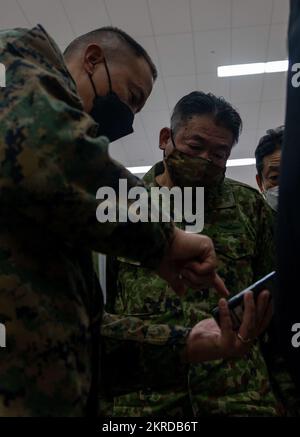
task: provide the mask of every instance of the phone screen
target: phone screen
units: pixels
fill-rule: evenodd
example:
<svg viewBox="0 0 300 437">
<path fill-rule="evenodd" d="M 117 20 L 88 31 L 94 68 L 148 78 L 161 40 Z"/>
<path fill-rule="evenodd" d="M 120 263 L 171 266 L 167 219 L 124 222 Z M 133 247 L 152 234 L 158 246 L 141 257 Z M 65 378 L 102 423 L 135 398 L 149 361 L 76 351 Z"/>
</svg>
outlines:
<svg viewBox="0 0 300 437">
<path fill-rule="evenodd" d="M 276 281 L 276 273 L 277 272 L 273 271 L 255 283 L 246 288 L 236 295 L 229 299 L 228 304 L 230 311 L 234 330 L 238 330 L 241 324 L 243 316 L 244 308 L 244 296 L 247 291 L 252 290 L 254 296 L 254 300 L 256 300 L 260 292 L 266 289 L 270 291 L 271 295 L 274 289 Z M 216 320 L 219 324 L 219 308 L 215 307 L 212 311 L 212 315 Z"/>
</svg>

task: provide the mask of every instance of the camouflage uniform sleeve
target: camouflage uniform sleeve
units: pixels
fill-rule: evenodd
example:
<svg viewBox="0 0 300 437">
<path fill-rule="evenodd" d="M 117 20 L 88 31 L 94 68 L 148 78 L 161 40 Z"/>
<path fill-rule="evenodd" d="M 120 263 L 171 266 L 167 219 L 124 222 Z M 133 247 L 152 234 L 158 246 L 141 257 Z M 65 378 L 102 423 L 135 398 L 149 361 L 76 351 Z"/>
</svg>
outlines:
<svg viewBox="0 0 300 437">
<path fill-rule="evenodd" d="M 157 383 L 157 375 L 159 375 L 159 384 L 165 386 L 176 386 L 185 381 L 189 365 L 184 362 L 183 354 L 190 329 L 175 325 L 161 324 L 154 324 L 135 317 L 109 314 L 105 313 L 103 319 L 101 333 L 104 349 L 103 360 L 105 385 L 109 387 L 110 395 L 117 395 L 126 391 L 130 392 L 137 389 L 153 388 Z"/>
<path fill-rule="evenodd" d="M 274 270 L 275 270 L 275 254 L 274 231 L 274 221 L 271 209 L 266 203 L 261 195 L 257 200 L 257 214 L 258 220 L 257 227 L 256 250 L 256 255 L 254 259 L 253 272 L 254 270 L 254 279 L 257 280 Z"/>
<path fill-rule="evenodd" d="M 34 42 L 29 39 L 28 45 L 16 40 L 6 46 L 1 55 L 1 60 L 6 66 L 6 88 L 0 88 L 2 111 L 0 121 L 0 135 L 1 143 L 0 158 L 2 173 L 0 184 L 2 214 L 7 214 L 22 225 L 24 219 L 45 227 L 65 242 L 100 252 L 130 257 L 150 267 L 157 266 L 173 233 L 173 223 L 129 223 L 111 222 L 99 223 L 96 218 L 96 210 L 100 202 L 96 197 L 96 193 L 99 188 L 105 186 L 113 188 L 117 194 L 116 199 L 112 206 L 117 210 L 117 219 L 120 208 L 127 212 L 128 206 L 119 202 L 119 179 L 126 179 L 128 188 L 136 186 L 144 186 L 142 182 L 109 156 L 107 137 L 96 137 L 96 125 L 92 119 L 83 109 L 71 78 L 66 71 L 62 74 L 63 66 L 59 69 L 51 67 L 51 62 L 34 48 Z M 35 60 L 42 55 L 42 61 Z M 24 34 L 24 42 L 29 35 Z M 148 206 L 152 203 L 148 196 Z"/>
</svg>

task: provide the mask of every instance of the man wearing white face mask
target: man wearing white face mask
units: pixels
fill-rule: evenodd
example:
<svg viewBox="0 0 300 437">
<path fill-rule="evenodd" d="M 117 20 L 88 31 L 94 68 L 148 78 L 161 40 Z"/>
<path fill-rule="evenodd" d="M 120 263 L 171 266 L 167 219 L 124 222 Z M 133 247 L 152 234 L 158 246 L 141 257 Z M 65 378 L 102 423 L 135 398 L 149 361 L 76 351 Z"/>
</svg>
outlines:
<svg viewBox="0 0 300 437">
<path fill-rule="evenodd" d="M 260 139 L 255 153 L 257 173 L 256 178 L 259 188 L 266 201 L 272 209 L 274 213 L 274 225 L 277 221 L 277 215 L 279 195 L 279 182 L 281 159 L 281 154 L 284 135 L 284 125 L 273 129 L 267 130 L 265 135 Z M 272 321 L 268 330 L 268 334 L 262 345 L 263 354 L 267 364 L 273 389 L 277 396 L 281 401 L 285 409 L 285 414 L 289 416 L 300 416 L 300 399 L 296 392 L 295 386 L 292 380 L 286 364 L 282 356 L 278 351 L 278 339 L 275 327 Z"/>
<path fill-rule="evenodd" d="M 277 212 L 279 193 L 279 177 L 280 171 L 281 151 L 284 129 L 284 125 L 277 128 L 268 130 L 266 133 L 260 140 L 255 152 L 257 173 L 256 178 L 258 186 L 266 201 L 272 209 L 273 211 Z"/>
</svg>

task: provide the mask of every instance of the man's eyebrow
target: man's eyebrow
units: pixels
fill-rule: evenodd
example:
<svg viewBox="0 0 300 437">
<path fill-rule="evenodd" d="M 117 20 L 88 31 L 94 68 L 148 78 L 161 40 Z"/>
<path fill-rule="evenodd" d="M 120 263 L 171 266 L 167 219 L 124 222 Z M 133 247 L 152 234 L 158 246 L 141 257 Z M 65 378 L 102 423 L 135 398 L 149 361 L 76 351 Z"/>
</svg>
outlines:
<svg viewBox="0 0 300 437">
<path fill-rule="evenodd" d="M 204 139 L 201 135 L 197 134 L 192 134 L 194 135 L 187 134 L 185 139 L 188 140 L 194 140 L 198 142 L 205 141 L 205 137 Z"/>
<path fill-rule="evenodd" d="M 199 142 L 204 141 L 204 142 L 209 141 L 204 137 L 203 137 L 199 134 L 196 134 L 192 135 L 187 135 L 186 139 L 189 140 L 194 140 Z M 231 146 L 229 144 L 223 143 L 216 143 L 215 146 L 221 148 L 225 149 L 229 149 Z"/>
</svg>

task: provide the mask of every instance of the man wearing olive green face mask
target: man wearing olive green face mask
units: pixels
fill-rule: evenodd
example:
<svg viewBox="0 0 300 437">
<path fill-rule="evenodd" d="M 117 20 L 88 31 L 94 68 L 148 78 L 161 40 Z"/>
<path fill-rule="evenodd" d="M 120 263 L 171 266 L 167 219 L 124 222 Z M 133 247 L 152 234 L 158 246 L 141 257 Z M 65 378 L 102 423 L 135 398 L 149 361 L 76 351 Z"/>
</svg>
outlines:
<svg viewBox="0 0 300 437">
<path fill-rule="evenodd" d="M 213 239 L 218 260 L 218 270 L 224 279 L 232 296 L 274 269 L 271 214 L 262 197 L 256 190 L 242 183 L 225 178 L 226 164 L 234 144 L 238 142 L 242 122 L 238 112 L 222 98 L 200 92 L 193 92 L 180 100 L 175 107 L 171 119 L 171 126 L 161 129 L 159 140 L 160 148 L 164 154 L 164 160 L 158 163 L 145 175 L 144 180 L 149 187 L 204 187 L 205 209 L 203 234 L 209 235 Z M 163 415 L 184 414 L 224 416 L 275 416 L 278 412 L 278 404 L 271 390 L 266 366 L 256 339 L 244 339 L 240 341 L 252 341 L 252 348 L 247 355 L 233 362 L 229 358 L 187 366 L 186 374 L 176 376 L 171 368 L 168 374 L 156 371 L 144 388 L 136 376 L 126 378 L 128 393 L 115 397 L 112 415 Z M 182 300 L 173 297 L 167 283 L 148 270 L 123 261 L 116 264 L 110 276 L 118 279 L 115 299 L 110 295 L 107 310 L 121 314 L 141 315 L 151 324 L 162 323 L 192 326 L 200 320 L 208 326 L 218 328 L 211 316 L 211 310 L 216 306 L 218 299 L 215 288 L 199 289 L 194 295 L 189 289 Z M 139 375 L 143 375 L 144 367 L 142 359 Z M 184 222 L 175 224 L 181 228 L 185 227 Z"/>
</svg>

